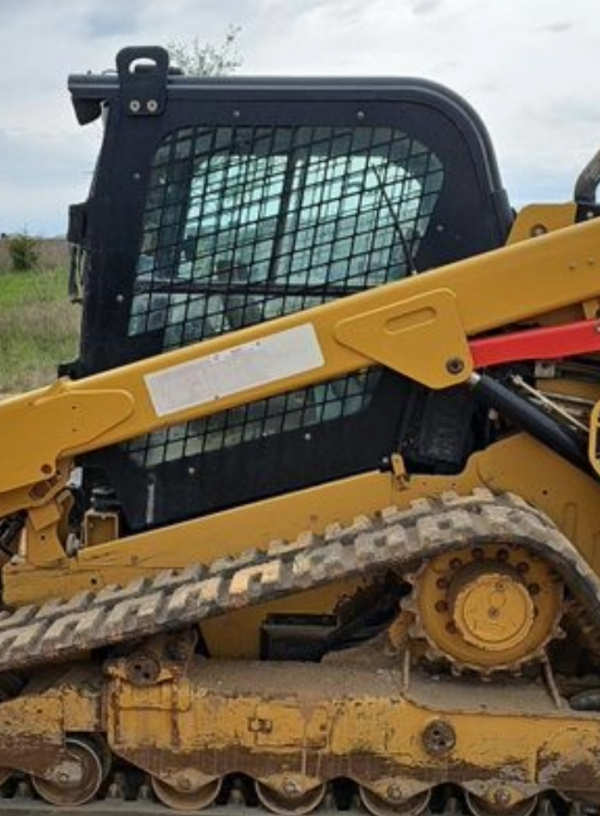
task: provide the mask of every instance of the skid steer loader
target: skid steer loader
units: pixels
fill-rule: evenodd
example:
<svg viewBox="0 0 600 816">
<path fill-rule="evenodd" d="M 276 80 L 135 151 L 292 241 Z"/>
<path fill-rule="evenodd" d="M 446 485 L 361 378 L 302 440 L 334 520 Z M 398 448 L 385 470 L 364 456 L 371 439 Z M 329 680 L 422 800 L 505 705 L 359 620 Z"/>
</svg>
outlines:
<svg viewBox="0 0 600 816">
<path fill-rule="evenodd" d="M 71 76 L 70 89 L 80 123 L 103 119 L 104 136 L 88 200 L 70 209 L 71 291 L 83 302 L 79 359 L 62 365 L 56 383 L 0 404 L 0 546 L 2 554 L 2 610 L 0 614 L 0 808 L 3 813 L 161 813 L 169 809 L 217 814 L 359 811 L 381 816 L 458 813 L 488 816 L 596 813 L 600 805 L 600 231 L 595 193 L 600 175 L 596 159 L 579 175 L 573 203 L 529 206 L 515 216 L 503 190 L 490 141 L 479 118 L 462 99 L 440 86 L 418 80 L 198 78 L 172 72 L 166 50 L 141 46 L 119 52 L 116 73 Z"/>
</svg>

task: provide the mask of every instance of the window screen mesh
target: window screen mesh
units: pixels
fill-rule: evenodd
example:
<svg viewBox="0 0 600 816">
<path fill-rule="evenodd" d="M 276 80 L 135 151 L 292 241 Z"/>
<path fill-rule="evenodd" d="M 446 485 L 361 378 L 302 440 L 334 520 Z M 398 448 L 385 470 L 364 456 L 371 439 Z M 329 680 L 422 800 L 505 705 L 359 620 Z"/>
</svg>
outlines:
<svg viewBox="0 0 600 816">
<path fill-rule="evenodd" d="M 423 145 L 392 128 L 270 127 L 197 127 L 178 130 L 164 140 L 154 158 L 146 203 L 142 244 L 138 260 L 128 334 L 160 333 L 165 350 L 321 304 L 329 300 L 409 275 L 443 183 L 443 169 L 437 157 Z M 367 406 L 380 373 L 373 370 L 315 387 L 257 403 L 140 438 L 129 444 L 129 452 L 140 464 L 152 465 L 319 423 L 359 412 Z"/>
</svg>

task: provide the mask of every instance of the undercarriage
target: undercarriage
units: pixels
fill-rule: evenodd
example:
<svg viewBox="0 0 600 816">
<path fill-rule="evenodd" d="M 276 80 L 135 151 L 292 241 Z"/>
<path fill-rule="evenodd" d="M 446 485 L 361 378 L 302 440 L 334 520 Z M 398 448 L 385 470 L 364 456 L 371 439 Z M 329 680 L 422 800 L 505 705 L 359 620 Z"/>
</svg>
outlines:
<svg viewBox="0 0 600 816">
<path fill-rule="evenodd" d="M 132 811 L 153 803 L 177 810 L 230 809 L 246 802 L 277 813 L 307 813 L 320 808 L 351 810 L 357 805 L 378 816 L 464 808 L 473 814 L 520 814 L 593 806 L 600 794 L 600 716 L 593 655 L 586 654 L 587 675 L 580 677 L 569 662 L 578 648 L 584 653 L 598 635 L 588 621 L 598 619 L 599 581 L 553 523 L 521 500 L 481 490 L 470 496 L 446 494 L 439 500 L 418 500 L 407 511 L 389 507 L 372 518 L 358 517 L 350 527 L 331 526 L 322 537 L 302 535 L 295 542 L 275 542 L 267 553 L 248 552 L 239 558 L 159 576 L 38 608 L 26 607 L 0 620 L 5 701 L 0 707 L 0 765 L 4 767 L 5 810 L 52 806 Z M 396 614 L 376 632 L 326 652 L 315 662 L 286 660 L 234 661 L 210 658 L 202 644 L 202 620 L 361 573 L 381 588 L 394 586 Z M 59 660 L 56 666 L 30 675 L 33 666 Z M 568 658 L 562 644 L 569 637 Z"/>
</svg>

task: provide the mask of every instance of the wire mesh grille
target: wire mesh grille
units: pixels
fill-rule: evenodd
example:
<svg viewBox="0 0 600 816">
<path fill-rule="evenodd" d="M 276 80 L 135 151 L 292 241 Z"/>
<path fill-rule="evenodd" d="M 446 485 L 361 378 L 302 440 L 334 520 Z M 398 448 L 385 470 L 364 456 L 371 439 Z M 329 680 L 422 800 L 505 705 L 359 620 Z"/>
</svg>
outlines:
<svg viewBox="0 0 600 816">
<path fill-rule="evenodd" d="M 398 279 L 414 271 L 414 259 L 427 229 L 443 180 L 443 167 L 433 152 L 399 130 L 382 127 L 333 128 L 329 127 L 197 127 L 177 130 L 163 141 L 154 158 L 146 202 L 142 244 L 138 261 L 129 322 L 129 334 L 161 333 L 163 350 L 173 348 L 324 303 L 329 300 Z M 363 410 L 370 401 L 379 373 L 372 371 L 278 397 L 134 440 L 128 447 L 135 460 L 148 466 L 323 422 Z"/>
</svg>

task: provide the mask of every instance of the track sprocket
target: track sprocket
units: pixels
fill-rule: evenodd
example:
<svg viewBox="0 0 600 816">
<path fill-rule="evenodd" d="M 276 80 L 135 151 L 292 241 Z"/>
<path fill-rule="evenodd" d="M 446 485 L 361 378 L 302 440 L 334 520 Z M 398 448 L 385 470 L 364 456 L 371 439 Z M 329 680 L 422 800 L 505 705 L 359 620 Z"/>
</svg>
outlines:
<svg viewBox="0 0 600 816">
<path fill-rule="evenodd" d="M 559 624 L 564 612 L 564 586 L 545 560 L 522 545 L 498 543 L 485 543 L 450 550 L 425 561 L 419 570 L 410 576 L 413 592 L 403 606 L 415 616 L 410 635 L 428 642 L 428 659 L 449 661 L 457 672 L 466 669 L 485 674 L 501 670 L 517 670 L 525 664 L 541 658 L 548 643 L 562 634 Z"/>
</svg>

